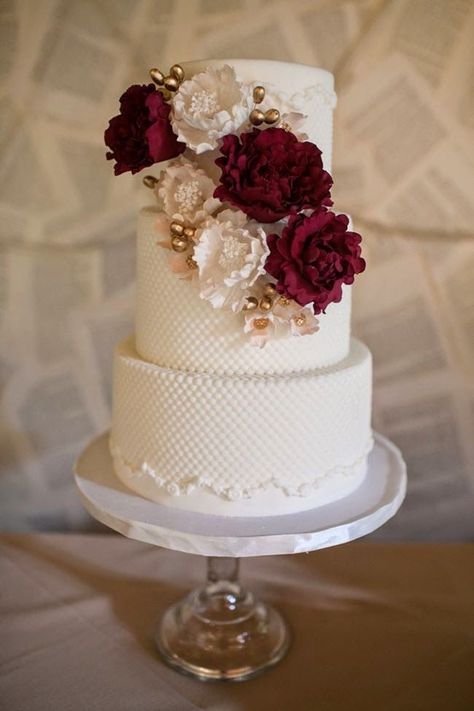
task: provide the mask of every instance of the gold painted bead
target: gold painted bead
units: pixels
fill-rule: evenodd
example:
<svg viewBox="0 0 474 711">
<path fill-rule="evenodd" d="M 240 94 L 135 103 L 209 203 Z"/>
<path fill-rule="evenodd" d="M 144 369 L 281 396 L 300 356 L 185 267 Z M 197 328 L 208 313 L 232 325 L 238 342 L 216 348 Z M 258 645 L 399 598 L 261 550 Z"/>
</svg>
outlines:
<svg viewBox="0 0 474 711">
<path fill-rule="evenodd" d="M 151 175 L 147 175 L 143 177 L 142 181 L 145 186 L 150 189 L 154 189 L 154 188 L 158 182 L 157 178 Z"/>
<path fill-rule="evenodd" d="M 251 311 L 256 309 L 258 305 L 258 300 L 254 297 L 247 297 L 247 303 L 243 306 L 243 310 L 247 311 Z"/>
<path fill-rule="evenodd" d="M 163 88 L 165 87 L 160 87 L 160 89 L 159 89 L 165 101 L 169 101 L 170 100 L 172 96 L 172 92 L 167 89 Z"/>
<path fill-rule="evenodd" d="M 278 303 L 282 306 L 287 306 L 290 304 L 290 300 L 286 297 L 285 296 L 281 296 L 278 301 Z"/>
<path fill-rule="evenodd" d="M 261 125 L 264 121 L 265 120 L 265 116 L 261 110 L 257 109 L 253 109 L 249 115 L 249 119 L 252 125 L 257 126 Z"/>
<path fill-rule="evenodd" d="M 278 109 L 274 108 L 269 108 L 265 113 L 265 122 L 268 124 L 272 124 L 278 122 L 280 119 L 280 113 Z"/>
<path fill-rule="evenodd" d="M 184 236 L 189 239 L 193 239 L 195 232 L 196 231 L 194 227 L 185 227 L 183 231 Z"/>
<path fill-rule="evenodd" d="M 272 307 L 273 304 L 272 299 L 267 296 L 264 296 L 260 301 L 259 305 L 261 310 L 264 311 L 270 311 Z"/>
<path fill-rule="evenodd" d="M 176 252 L 181 253 L 185 251 L 188 247 L 188 239 L 176 235 L 172 237 L 171 242 L 172 249 Z"/>
<path fill-rule="evenodd" d="M 262 330 L 266 328 L 269 324 L 269 319 L 264 317 L 262 318 L 258 318 L 254 319 L 253 324 L 254 328 L 258 330 Z"/>
<path fill-rule="evenodd" d="M 151 77 L 155 84 L 159 85 L 157 86 L 162 86 L 164 82 L 164 76 L 162 72 L 157 68 L 153 68 L 149 70 L 149 73 Z"/>
<path fill-rule="evenodd" d="M 253 99 L 256 104 L 258 104 L 262 102 L 265 96 L 265 89 L 264 87 L 259 85 L 259 86 L 254 87 L 253 92 Z"/>
<path fill-rule="evenodd" d="M 184 233 L 184 228 L 183 224 L 177 221 L 174 221 L 170 223 L 170 229 L 171 233 L 178 236 L 182 236 Z"/>
<path fill-rule="evenodd" d="M 270 283 L 269 283 L 265 285 L 264 289 L 264 293 L 265 295 L 270 297 L 275 295 L 276 293 L 276 288 L 274 284 Z"/>
<path fill-rule="evenodd" d="M 198 268 L 198 264 L 197 263 L 191 255 L 189 255 L 186 259 L 186 264 L 190 270 L 195 270 Z"/>
<path fill-rule="evenodd" d="M 175 92 L 178 88 L 179 84 L 176 78 L 172 76 L 166 76 L 164 80 L 164 86 L 167 90 L 171 92 Z"/>
<path fill-rule="evenodd" d="M 178 64 L 174 64 L 170 69 L 170 75 L 176 79 L 179 84 L 183 82 L 185 77 L 185 73 L 182 67 Z"/>
<path fill-rule="evenodd" d="M 278 122 L 280 118 L 280 113 L 277 109 L 273 108 L 269 109 L 265 112 L 264 117 L 265 123 L 270 124 L 274 124 Z"/>
</svg>

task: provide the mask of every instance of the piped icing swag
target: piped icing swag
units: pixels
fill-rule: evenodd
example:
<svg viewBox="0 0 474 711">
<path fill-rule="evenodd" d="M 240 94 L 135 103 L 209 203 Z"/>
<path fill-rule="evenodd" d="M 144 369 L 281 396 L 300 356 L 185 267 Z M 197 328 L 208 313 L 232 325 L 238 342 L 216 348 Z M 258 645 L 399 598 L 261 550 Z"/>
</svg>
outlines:
<svg viewBox="0 0 474 711">
<path fill-rule="evenodd" d="M 194 283 L 198 297 L 209 302 L 212 307 L 242 314 L 242 327 L 253 345 L 260 347 L 276 336 L 302 336 L 315 333 L 319 327 L 317 316 L 331 303 L 341 301 L 343 284 L 352 284 L 356 275 L 366 269 L 360 246 L 362 236 L 350 230 L 348 216 L 331 211 L 332 177 L 323 167 L 321 150 L 299 130 L 307 117 L 292 107 L 264 107 L 265 87 L 241 81 L 231 66 L 211 67 L 187 80 L 181 65 L 172 65 L 167 76 L 157 69 L 149 70 L 154 84 L 130 86 L 120 99 L 120 113 L 111 119 L 104 135 L 108 159 L 115 161 L 114 173 L 135 172 L 168 160 L 158 179 L 148 174 L 143 182 L 154 191 L 163 212 L 157 219 L 157 231 L 169 237 L 156 243 L 169 251 L 169 267 L 176 277 Z M 200 165 L 200 156 L 210 152 L 220 173 L 218 180 Z"/>
</svg>

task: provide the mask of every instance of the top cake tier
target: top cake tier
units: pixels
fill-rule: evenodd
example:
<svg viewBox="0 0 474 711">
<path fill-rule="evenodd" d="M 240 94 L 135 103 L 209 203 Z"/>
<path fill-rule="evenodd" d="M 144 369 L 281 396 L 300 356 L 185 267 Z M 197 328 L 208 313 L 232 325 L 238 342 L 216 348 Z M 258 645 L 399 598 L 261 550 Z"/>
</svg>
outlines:
<svg viewBox="0 0 474 711">
<path fill-rule="evenodd" d="M 325 169 L 331 172 L 332 153 L 333 113 L 336 103 L 336 95 L 334 91 L 334 79 L 331 73 L 323 69 L 300 64 L 268 60 L 238 59 L 215 59 L 189 62 L 182 65 L 188 78 L 211 67 L 220 67 L 225 64 L 232 66 L 241 80 L 249 83 L 264 84 L 268 100 L 286 112 L 300 112 L 308 116 L 300 129 L 308 135 L 308 140 L 316 144 L 322 152 L 322 158 Z"/>
<path fill-rule="evenodd" d="M 169 225 L 159 208 L 142 210 L 138 226 L 138 252 L 136 338 L 136 348 L 141 358 L 165 368 L 231 375 L 259 375 L 292 373 L 332 366 L 345 358 L 349 350 L 351 298 L 350 287 L 344 287 L 342 301 L 331 303 L 319 317 L 319 330 L 314 334 L 311 330 L 302 337 L 291 337 L 276 323 L 275 332 L 263 349 L 256 348 L 243 330 L 243 314 L 212 307 L 209 301 L 202 299 L 187 279 L 180 278 L 170 269 L 169 252 L 156 245 L 169 241 Z M 303 65 L 264 60 L 219 59 L 190 62 L 182 65 L 187 80 L 211 68 L 218 69 L 230 64 L 244 84 L 265 87 L 265 103 L 260 104 L 263 110 L 276 106 L 284 119 L 290 123 L 298 120 L 298 132 L 320 148 L 325 170 L 331 170 L 333 111 L 336 99 L 332 74 L 324 70 Z M 215 163 L 219 149 L 192 154 L 192 159 L 211 178 L 219 182 L 219 171 Z M 281 229 L 275 222 L 269 231 Z M 193 261 L 194 257 L 186 252 L 183 256 Z M 262 313 L 260 322 L 268 321 Z"/>
</svg>

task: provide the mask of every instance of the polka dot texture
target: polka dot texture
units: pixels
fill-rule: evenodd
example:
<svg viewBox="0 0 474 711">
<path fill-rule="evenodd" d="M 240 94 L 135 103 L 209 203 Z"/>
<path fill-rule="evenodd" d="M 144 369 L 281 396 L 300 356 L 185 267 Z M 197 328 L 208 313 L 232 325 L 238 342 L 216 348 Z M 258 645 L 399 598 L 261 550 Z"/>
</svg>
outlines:
<svg viewBox="0 0 474 711">
<path fill-rule="evenodd" d="M 140 493 L 150 494 L 150 472 L 155 474 L 157 499 L 162 489 L 174 496 L 196 487 L 206 489 L 224 499 L 238 499 L 275 486 L 289 495 L 306 496 L 329 473 L 339 472 L 346 477 L 365 457 L 370 439 L 371 385 L 371 357 L 366 347 L 354 340 L 348 358 L 331 368 L 289 376 L 238 376 L 230 377 L 174 371 L 144 362 L 135 351 L 133 342 L 130 338 L 119 346 L 116 353 L 114 379 L 114 410 L 112 440 L 124 466 L 117 471 L 128 486 Z"/>
</svg>

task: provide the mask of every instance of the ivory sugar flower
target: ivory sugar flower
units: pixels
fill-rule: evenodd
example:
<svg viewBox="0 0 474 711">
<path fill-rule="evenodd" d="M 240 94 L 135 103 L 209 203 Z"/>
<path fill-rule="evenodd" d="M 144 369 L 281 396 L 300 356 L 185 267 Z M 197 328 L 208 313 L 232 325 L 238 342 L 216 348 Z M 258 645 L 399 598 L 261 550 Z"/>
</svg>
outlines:
<svg viewBox="0 0 474 711">
<path fill-rule="evenodd" d="M 194 163 L 181 157 L 167 166 L 161 174 L 157 192 L 163 202 L 164 210 L 170 218 L 179 220 L 196 226 L 220 207 L 220 201 L 213 197 L 215 186 L 214 182 Z"/>
<path fill-rule="evenodd" d="M 252 104 L 250 88 L 238 80 L 234 69 L 227 65 L 217 68 L 211 67 L 187 81 L 183 82 L 174 96 L 171 123 L 178 138 L 197 154 L 217 148 L 219 138 L 231 133 L 235 133 L 247 120 Z"/>
</svg>

